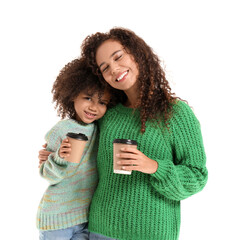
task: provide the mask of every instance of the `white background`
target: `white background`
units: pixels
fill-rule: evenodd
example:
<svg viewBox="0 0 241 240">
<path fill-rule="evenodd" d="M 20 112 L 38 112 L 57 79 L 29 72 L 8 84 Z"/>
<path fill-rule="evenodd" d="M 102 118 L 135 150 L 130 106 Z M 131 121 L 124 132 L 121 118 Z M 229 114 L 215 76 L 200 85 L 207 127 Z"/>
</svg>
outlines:
<svg viewBox="0 0 241 240">
<path fill-rule="evenodd" d="M 0 178 L 1 185 L 0 196 L 1 239 L 24 239 L 29 240 L 38 239 L 38 232 L 35 226 L 35 220 L 38 204 L 47 184 L 38 174 L 38 152 L 44 142 L 44 134 L 59 120 L 54 109 L 51 92 L 52 85 L 61 68 L 69 61 L 79 56 L 81 43 L 87 35 L 100 31 L 108 31 L 111 27 L 120 26 L 131 29 L 148 43 L 165 63 L 168 78 L 176 94 L 189 102 L 201 123 L 207 158 L 207 165 L 209 172 L 209 182 L 202 192 L 182 201 L 182 219 L 180 240 L 232 240 L 241 239 L 240 226 L 241 205 L 240 188 L 240 172 L 241 168 L 240 145 L 241 141 L 240 94 L 241 70 L 240 66 L 241 46 L 240 28 L 241 16 L 238 0 L 218 1 L 212 0 L 150 1 L 104 1 L 77 1 L 69 0 L 13 1 L 9 0 L 0 2 L 0 36 L 1 122 L 1 159 Z"/>
</svg>

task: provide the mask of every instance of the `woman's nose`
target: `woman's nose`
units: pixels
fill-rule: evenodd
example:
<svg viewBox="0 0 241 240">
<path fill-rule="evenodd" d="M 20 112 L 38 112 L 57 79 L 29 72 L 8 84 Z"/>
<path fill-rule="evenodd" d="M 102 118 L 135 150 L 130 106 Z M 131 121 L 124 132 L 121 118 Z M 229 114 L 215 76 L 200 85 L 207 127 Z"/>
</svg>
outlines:
<svg viewBox="0 0 241 240">
<path fill-rule="evenodd" d="M 112 75 L 116 74 L 119 70 L 119 66 L 115 61 L 113 64 L 112 62 L 111 69 L 111 73 Z"/>
</svg>

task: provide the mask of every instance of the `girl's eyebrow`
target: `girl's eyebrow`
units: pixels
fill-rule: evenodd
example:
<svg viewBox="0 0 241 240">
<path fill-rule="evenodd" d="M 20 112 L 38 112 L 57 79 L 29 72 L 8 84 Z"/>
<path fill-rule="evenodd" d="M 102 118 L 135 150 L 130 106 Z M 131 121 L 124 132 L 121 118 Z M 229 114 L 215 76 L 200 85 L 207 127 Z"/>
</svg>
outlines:
<svg viewBox="0 0 241 240">
<path fill-rule="evenodd" d="M 84 93 L 84 95 L 91 97 L 93 96 L 93 93 L 86 92 L 88 93 Z"/>
<path fill-rule="evenodd" d="M 101 100 L 103 102 L 108 103 L 110 101 L 106 99 L 100 99 L 102 98 L 98 99 Z"/>
<path fill-rule="evenodd" d="M 111 54 L 109 58 L 113 57 L 114 55 L 120 51 L 121 51 L 123 50 L 118 50 L 116 51 L 115 51 Z M 102 62 L 99 67 L 100 69 L 102 65 L 106 63 L 104 62 Z"/>
</svg>

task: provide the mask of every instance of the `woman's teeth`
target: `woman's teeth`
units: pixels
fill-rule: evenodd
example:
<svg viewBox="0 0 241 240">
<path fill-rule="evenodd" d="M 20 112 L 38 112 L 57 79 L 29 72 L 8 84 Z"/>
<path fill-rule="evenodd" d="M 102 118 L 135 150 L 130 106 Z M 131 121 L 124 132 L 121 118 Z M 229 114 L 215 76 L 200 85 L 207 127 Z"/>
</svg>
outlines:
<svg viewBox="0 0 241 240">
<path fill-rule="evenodd" d="M 129 71 L 127 71 L 123 73 L 122 73 L 119 78 L 116 79 L 117 82 L 123 79 L 124 75 L 125 77 L 128 72 Z"/>
</svg>

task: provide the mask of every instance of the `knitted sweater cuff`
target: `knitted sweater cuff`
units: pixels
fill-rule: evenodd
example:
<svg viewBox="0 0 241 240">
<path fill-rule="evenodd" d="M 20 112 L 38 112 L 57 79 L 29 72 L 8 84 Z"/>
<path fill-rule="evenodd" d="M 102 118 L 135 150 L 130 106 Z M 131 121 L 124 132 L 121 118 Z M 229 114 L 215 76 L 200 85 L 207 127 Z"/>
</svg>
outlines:
<svg viewBox="0 0 241 240">
<path fill-rule="evenodd" d="M 52 154 L 54 154 L 53 159 L 56 163 L 57 164 L 63 166 L 73 165 L 71 164 L 71 163 L 67 161 L 63 158 L 62 159 L 59 155 L 59 149 L 60 149 L 59 147 L 55 153 Z M 74 165 L 76 164 L 72 164 Z"/>
<path fill-rule="evenodd" d="M 156 172 L 150 175 L 153 177 L 159 180 L 163 179 L 169 172 L 171 172 L 172 167 L 173 163 L 171 161 L 167 160 L 166 160 L 159 161 L 161 160 L 157 161 L 158 163 L 158 167 Z"/>
<path fill-rule="evenodd" d="M 58 152 L 54 153 L 54 158 L 53 158 L 55 162 L 59 165 L 65 165 L 65 161 L 66 162 L 63 158 L 59 157 Z"/>
</svg>

